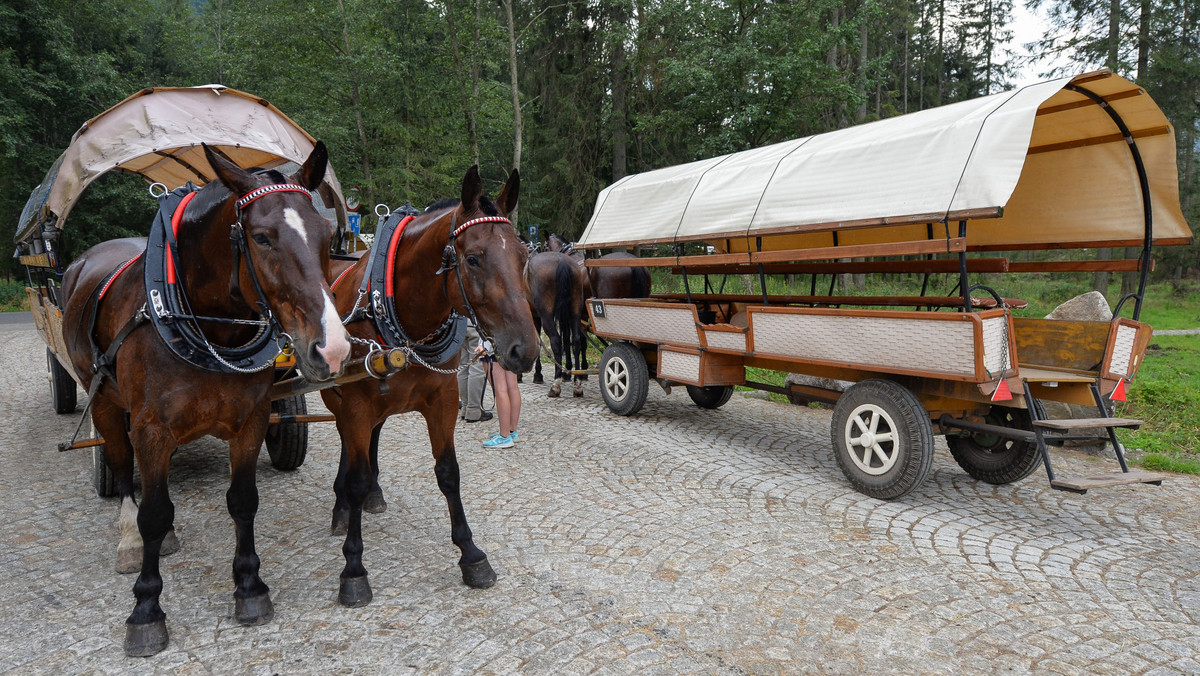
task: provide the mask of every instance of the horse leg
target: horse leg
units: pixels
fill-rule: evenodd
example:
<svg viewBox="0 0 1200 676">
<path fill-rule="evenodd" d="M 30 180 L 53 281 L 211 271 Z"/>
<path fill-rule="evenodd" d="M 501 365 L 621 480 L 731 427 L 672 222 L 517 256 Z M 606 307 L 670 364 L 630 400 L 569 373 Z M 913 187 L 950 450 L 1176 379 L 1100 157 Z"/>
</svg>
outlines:
<svg viewBox="0 0 1200 676">
<path fill-rule="evenodd" d="M 173 523 L 174 509 L 168 493 L 169 458 L 173 449 L 168 441 L 151 432 L 136 435 L 135 447 L 144 450 L 138 454 L 143 494 L 143 508 L 137 513 L 137 524 L 143 543 L 141 571 L 133 587 L 136 605 L 126 622 L 125 652 L 129 656 L 151 656 L 165 649 L 169 641 L 164 612 L 159 603 L 163 583 L 159 568 L 159 557 L 163 539 Z"/>
<path fill-rule="evenodd" d="M 382 427 L 382 422 L 372 430 L 369 453 L 371 472 L 371 483 L 363 507 L 364 511 L 371 513 L 383 513 L 388 507 L 378 480 L 380 472 L 378 456 L 379 450 L 379 439 Z"/>
<path fill-rule="evenodd" d="M 460 493 L 460 471 L 456 458 L 453 435 L 453 417 L 452 404 L 448 398 L 442 408 L 424 411 L 435 462 L 435 474 L 439 488 L 446 499 L 451 521 L 451 540 L 461 551 L 459 565 L 464 583 L 472 588 L 487 588 L 493 586 L 497 576 L 487 560 L 486 554 L 475 545 L 465 514 Z"/>
<path fill-rule="evenodd" d="M 545 326 L 546 333 L 549 339 L 554 362 L 555 377 L 547 396 L 554 398 L 559 397 L 561 392 L 561 384 L 563 376 L 562 362 L 563 358 L 562 340 L 557 330 L 554 328 L 553 323 L 547 323 Z"/>
<path fill-rule="evenodd" d="M 244 626 L 255 626 L 265 624 L 273 618 L 273 605 L 270 599 L 268 586 L 259 578 L 260 560 L 255 548 L 254 523 L 259 504 L 259 497 L 256 484 L 256 471 L 258 451 L 265 433 L 266 413 L 256 419 L 251 419 L 237 436 L 230 441 L 231 481 L 226 495 L 228 511 L 235 524 L 236 543 L 232 569 L 235 586 L 235 619 Z"/>
<path fill-rule="evenodd" d="M 586 354 L 587 348 L 582 328 L 577 328 L 581 325 L 577 323 L 575 344 L 577 357 L 576 360 L 576 368 L 585 372 L 588 368 Z M 575 377 L 573 395 L 578 398 L 583 396 L 583 382 L 587 377 L 586 373 Z"/>
<path fill-rule="evenodd" d="M 91 406 L 92 422 L 97 432 L 105 441 L 105 461 L 116 477 L 118 493 L 121 500 L 120 516 L 118 521 L 120 538 L 117 550 L 116 571 L 121 574 L 137 572 L 141 567 L 143 552 L 142 540 L 138 531 L 137 520 L 138 510 L 134 498 L 133 475 L 133 451 L 125 425 L 124 411 L 101 396 L 96 396 Z"/>
<path fill-rule="evenodd" d="M 540 345 L 534 365 L 534 373 L 532 381 L 535 384 L 541 384 L 545 382 L 542 374 L 541 355 Z M 536 310 L 533 314 L 533 318 L 535 329 L 535 334 L 540 341 L 542 333 L 542 323 Z"/>
<path fill-rule="evenodd" d="M 368 439 L 354 423 L 339 418 L 337 424 L 342 440 L 344 472 L 340 467 L 341 493 L 338 500 L 344 500 L 348 507 L 346 522 L 346 537 L 342 549 L 346 563 L 341 574 L 338 599 L 340 604 L 347 607 L 358 607 L 368 605 L 372 599 L 367 571 L 362 563 L 363 543 L 361 529 L 363 505 L 371 485 L 370 446 L 371 437 L 377 441 L 382 422 L 373 428 Z"/>
<path fill-rule="evenodd" d="M 334 482 L 335 504 L 333 509 L 330 533 L 331 536 L 346 536 L 348 527 L 350 507 L 345 492 L 345 485 L 348 463 L 345 442 L 343 437 L 341 444 L 341 448 L 338 471 Z"/>
</svg>

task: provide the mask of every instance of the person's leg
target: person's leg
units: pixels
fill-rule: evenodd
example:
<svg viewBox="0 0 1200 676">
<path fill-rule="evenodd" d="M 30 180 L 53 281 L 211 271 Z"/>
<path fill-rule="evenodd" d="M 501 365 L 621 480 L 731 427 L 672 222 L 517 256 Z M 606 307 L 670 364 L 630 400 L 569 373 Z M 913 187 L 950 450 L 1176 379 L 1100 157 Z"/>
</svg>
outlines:
<svg viewBox="0 0 1200 676">
<path fill-rule="evenodd" d="M 517 379 L 517 374 L 510 372 L 506 372 L 508 383 L 509 405 L 511 425 L 511 429 L 515 432 L 518 428 L 522 401 Z"/>
<path fill-rule="evenodd" d="M 457 376 L 461 417 L 468 421 L 475 421 L 480 420 L 482 413 L 480 406 L 483 383 L 482 365 L 476 361 L 467 369 L 458 372 Z M 475 328 L 468 326 L 465 339 L 459 355 L 460 364 L 469 363 L 474 357 L 474 352 L 480 341 L 479 334 Z"/>
<path fill-rule="evenodd" d="M 495 391 L 496 414 L 499 422 L 500 434 L 506 436 L 510 435 L 512 430 L 508 427 L 510 412 L 509 392 L 505 384 L 505 370 L 494 362 L 489 362 L 488 366 Z"/>
</svg>

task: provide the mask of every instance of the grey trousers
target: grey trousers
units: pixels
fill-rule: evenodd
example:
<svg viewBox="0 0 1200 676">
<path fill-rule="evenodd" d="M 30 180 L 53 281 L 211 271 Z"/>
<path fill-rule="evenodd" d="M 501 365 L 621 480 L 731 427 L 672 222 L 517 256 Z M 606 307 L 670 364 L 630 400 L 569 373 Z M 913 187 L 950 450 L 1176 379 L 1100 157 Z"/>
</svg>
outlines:
<svg viewBox="0 0 1200 676">
<path fill-rule="evenodd" d="M 462 417 L 467 420 L 478 420 L 482 414 L 481 404 L 486 383 L 486 378 L 483 361 L 476 361 L 467 369 L 459 372 L 457 376 L 460 408 Z M 480 345 L 480 338 L 477 330 L 472 326 L 467 327 L 466 338 L 460 351 L 460 365 L 469 362 L 474 355 L 474 349 Z"/>
</svg>

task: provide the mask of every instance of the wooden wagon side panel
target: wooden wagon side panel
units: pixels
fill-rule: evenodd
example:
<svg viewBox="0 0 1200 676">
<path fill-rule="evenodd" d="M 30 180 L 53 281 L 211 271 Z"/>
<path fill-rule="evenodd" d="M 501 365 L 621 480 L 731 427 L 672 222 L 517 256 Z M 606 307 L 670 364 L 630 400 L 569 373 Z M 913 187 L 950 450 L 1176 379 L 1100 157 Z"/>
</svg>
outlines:
<svg viewBox="0 0 1200 676">
<path fill-rule="evenodd" d="M 927 376 L 982 383 L 993 379 L 989 372 L 997 375 L 1015 362 L 1011 326 L 1003 310 L 967 314 L 802 308 L 750 307 L 748 311 L 750 318 L 750 349 L 755 356 L 856 368 L 891 373 Z"/>
<path fill-rule="evenodd" d="M 702 343 L 698 329 L 699 322 L 694 306 L 666 303 L 603 300 L 589 302 L 588 307 L 594 333 L 609 338 L 617 338 L 642 342 L 700 347 Z"/>
<path fill-rule="evenodd" d="M 67 357 L 67 350 L 63 336 L 61 311 L 45 296 L 37 289 L 27 287 L 27 293 L 31 303 L 31 313 L 37 330 L 47 345 L 63 367 L 73 376 L 77 383 L 81 380 L 75 373 L 74 366 Z"/>
</svg>

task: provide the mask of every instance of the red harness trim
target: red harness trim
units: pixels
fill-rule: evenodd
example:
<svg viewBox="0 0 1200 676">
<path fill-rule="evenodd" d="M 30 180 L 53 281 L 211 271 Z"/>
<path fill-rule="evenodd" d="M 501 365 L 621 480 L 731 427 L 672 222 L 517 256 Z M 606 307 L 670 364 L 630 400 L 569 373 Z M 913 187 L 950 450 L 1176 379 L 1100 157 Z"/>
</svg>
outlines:
<svg viewBox="0 0 1200 676">
<path fill-rule="evenodd" d="M 308 190 L 301 186 L 294 184 L 272 184 L 255 189 L 240 198 L 236 202 L 238 209 L 243 209 L 252 202 L 263 196 L 277 192 L 297 192 L 304 193 L 312 201 L 312 195 Z"/>
<path fill-rule="evenodd" d="M 334 281 L 330 286 L 331 291 L 335 291 L 338 284 L 344 277 L 356 267 L 357 263 L 351 264 L 348 268 L 338 275 Z"/>
<path fill-rule="evenodd" d="M 112 275 L 100 290 L 97 300 L 102 300 L 110 287 L 123 272 L 144 254 L 143 252 L 130 259 L 120 266 Z"/>
<path fill-rule="evenodd" d="M 186 206 L 198 192 L 191 192 L 183 198 L 172 215 L 171 224 L 173 234 L 177 242 L 178 236 L 178 231 Z M 166 258 L 166 262 L 167 284 L 176 284 L 176 275 L 173 257 L 168 250 Z"/>
<path fill-rule="evenodd" d="M 393 276 L 395 255 L 405 227 L 416 217 L 407 215 L 399 224 L 389 244 L 385 281 L 385 296 L 389 298 L 393 298 Z"/>
</svg>

